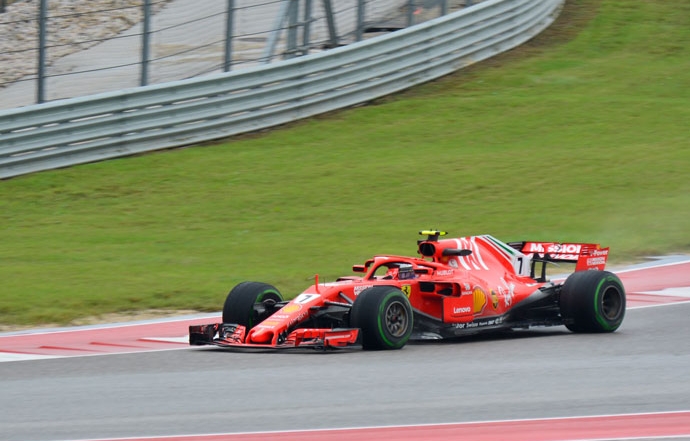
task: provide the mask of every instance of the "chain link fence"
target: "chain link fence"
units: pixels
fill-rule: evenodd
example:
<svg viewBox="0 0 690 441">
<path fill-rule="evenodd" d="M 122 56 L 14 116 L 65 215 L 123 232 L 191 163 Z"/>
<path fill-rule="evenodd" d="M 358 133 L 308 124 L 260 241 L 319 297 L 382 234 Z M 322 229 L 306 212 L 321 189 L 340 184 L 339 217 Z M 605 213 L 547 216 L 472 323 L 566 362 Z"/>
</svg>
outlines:
<svg viewBox="0 0 690 441">
<path fill-rule="evenodd" d="M 18 0 L 4 5 L 4 12 L 0 14 L 0 108 L 13 108 L 43 102 L 178 80 L 238 69 L 326 50 L 401 29 L 477 3 L 471 0 Z"/>
</svg>

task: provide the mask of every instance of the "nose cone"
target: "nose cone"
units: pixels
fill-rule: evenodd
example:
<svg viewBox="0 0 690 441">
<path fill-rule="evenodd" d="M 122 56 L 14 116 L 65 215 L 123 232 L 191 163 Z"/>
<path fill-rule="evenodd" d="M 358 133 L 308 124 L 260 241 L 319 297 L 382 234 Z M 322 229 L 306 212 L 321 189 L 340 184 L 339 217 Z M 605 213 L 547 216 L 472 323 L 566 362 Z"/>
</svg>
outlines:
<svg viewBox="0 0 690 441">
<path fill-rule="evenodd" d="M 259 344 L 267 344 L 271 343 L 274 335 L 273 330 L 264 328 L 258 327 L 250 330 L 247 340 L 248 343 Z"/>
</svg>

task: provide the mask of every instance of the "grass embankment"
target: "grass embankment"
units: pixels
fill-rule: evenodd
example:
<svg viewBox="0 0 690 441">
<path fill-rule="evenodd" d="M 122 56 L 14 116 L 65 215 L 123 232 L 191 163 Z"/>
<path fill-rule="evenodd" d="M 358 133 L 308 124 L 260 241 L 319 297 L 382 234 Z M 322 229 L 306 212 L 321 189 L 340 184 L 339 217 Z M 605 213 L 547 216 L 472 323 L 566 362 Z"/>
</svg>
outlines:
<svg viewBox="0 0 690 441">
<path fill-rule="evenodd" d="M 0 291 L 0 324 L 67 323 L 82 316 L 150 308 L 220 310 L 227 290 L 244 279 L 271 282 L 289 296 L 301 291 L 316 272 L 323 280 L 349 273 L 349 267 L 375 253 L 414 254 L 417 229 L 435 227 L 460 235 L 489 233 L 504 240 L 534 239 L 599 242 L 612 247 L 612 258 L 620 262 L 646 255 L 690 250 L 690 3 L 660 0 L 643 2 L 586 0 L 570 3 L 556 25 L 527 46 L 438 81 L 364 107 L 335 113 L 266 133 L 217 145 L 177 150 L 47 172 L 0 182 Z"/>
</svg>

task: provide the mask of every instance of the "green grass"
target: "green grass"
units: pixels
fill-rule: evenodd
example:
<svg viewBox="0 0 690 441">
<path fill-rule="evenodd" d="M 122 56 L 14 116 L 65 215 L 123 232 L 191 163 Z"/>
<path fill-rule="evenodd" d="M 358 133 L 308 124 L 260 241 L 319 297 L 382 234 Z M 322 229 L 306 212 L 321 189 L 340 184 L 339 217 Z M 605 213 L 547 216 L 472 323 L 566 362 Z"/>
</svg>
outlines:
<svg viewBox="0 0 690 441">
<path fill-rule="evenodd" d="M 416 230 L 433 227 L 448 230 L 453 236 L 488 233 L 505 240 L 533 239 L 598 242 L 612 247 L 612 259 L 621 262 L 652 254 L 690 251 L 690 1 L 583 0 L 569 3 L 558 23 L 527 46 L 442 79 L 364 107 L 338 112 L 258 135 L 242 137 L 217 145 L 175 150 L 40 173 L 0 182 L 0 324 L 68 323 L 76 318 L 103 313 L 153 308 L 218 311 L 228 290 L 243 279 L 273 283 L 289 297 L 303 290 L 317 272 L 323 280 L 350 273 L 350 265 L 377 253 L 415 254 Z"/>
</svg>

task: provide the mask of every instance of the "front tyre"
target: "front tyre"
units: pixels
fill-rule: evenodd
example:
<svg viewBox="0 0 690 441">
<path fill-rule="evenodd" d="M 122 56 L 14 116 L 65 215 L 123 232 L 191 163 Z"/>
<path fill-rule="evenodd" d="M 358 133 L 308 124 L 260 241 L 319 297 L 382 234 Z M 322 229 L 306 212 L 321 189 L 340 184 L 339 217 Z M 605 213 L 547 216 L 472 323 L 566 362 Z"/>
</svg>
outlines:
<svg viewBox="0 0 690 441">
<path fill-rule="evenodd" d="M 362 341 L 363 348 L 368 350 L 399 349 L 403 347 L 409 339 L 413 328 L 413 320 L 412 309 L 408 299 L 400 289 L 392 286 L 376 286 L 362 291 L 357 297 L 350 312 L 350 325 L 355 328 L 359 328 Z"/>
<path fill-rule="evenodd" d="M 239 324 L 245 326 L 247 331 L 271 315 L 274 310 L 273 306 L 284 299 L 278 290 L 273 286 L 265 283 L 255 282 L 242 282 L 233 288 L 229 293 L 224 303 L 222 319 L 223 323 L 228 323 Z"/>
<path fill-rule="evenodd" d="M 626 299 L 625 291 L 621 281 L 615 274 L 605 271 L 588 270 L 574 273 L 567 278 L 562 288 L 560 296 L 560 310 L 566 327 L 574 332 L 602 333 L 615 331 L 621 324 L 625 315 Z"/>
</svg>

